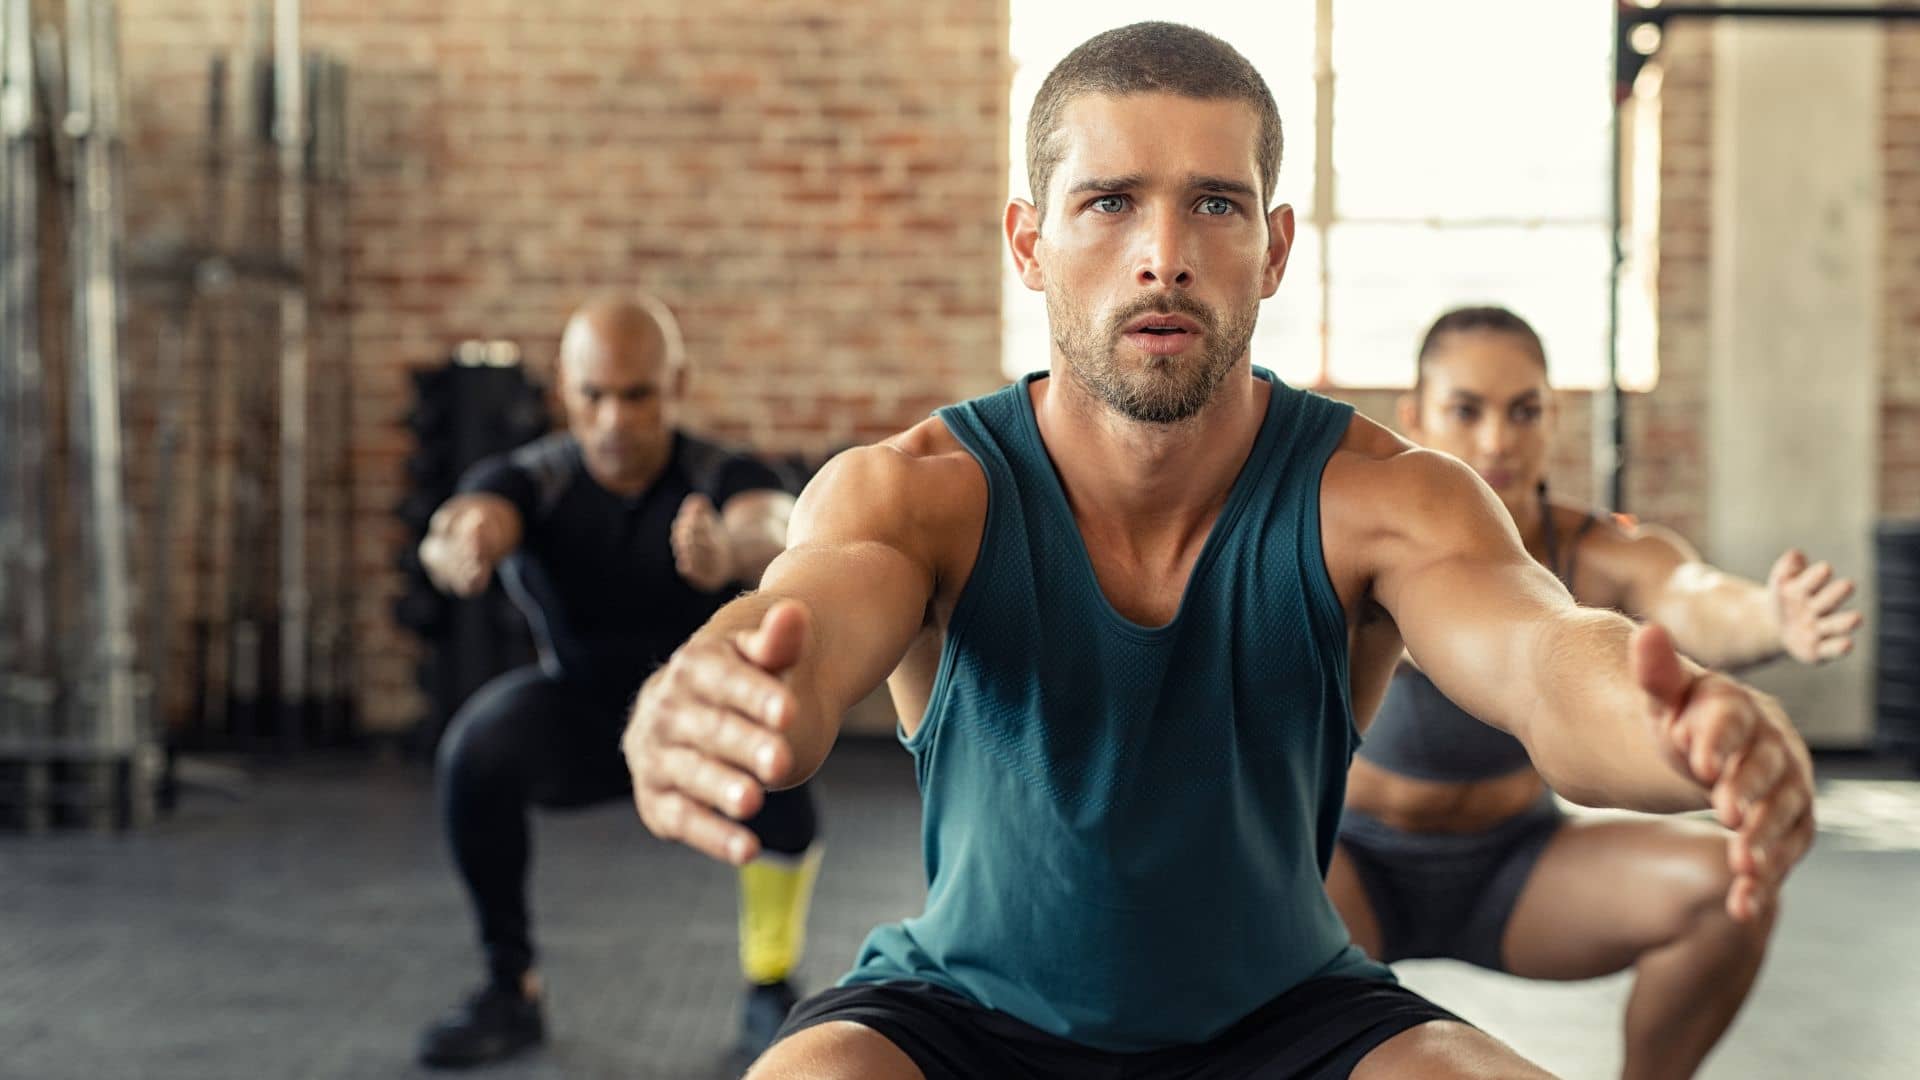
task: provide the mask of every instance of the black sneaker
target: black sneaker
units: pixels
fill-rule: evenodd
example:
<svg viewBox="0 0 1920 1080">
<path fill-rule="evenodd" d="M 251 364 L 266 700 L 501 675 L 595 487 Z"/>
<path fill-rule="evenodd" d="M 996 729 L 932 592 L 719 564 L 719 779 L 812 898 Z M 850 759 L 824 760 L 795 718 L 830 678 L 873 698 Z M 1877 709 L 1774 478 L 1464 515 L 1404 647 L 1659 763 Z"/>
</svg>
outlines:
<svg viewBox="0 0 1920 1080">
<path fill-rule="evenodd" d="M 798 999 L 798 995 L 788 981 L 782 980 L 774 983 L 753 985 L 748 988 L 743 1001 L 738 1049 L 743 1054 L 756 1057 L 767 1049 Z"/>
<path fill-rule="evenodd" d="M 544 1041 L 544 1025 L 538 1000 L 529 1000 L 511 988 L 491 984 L 471 995 L 463 1004 L 431 1025 L 422 1035 L 418 1057 L 423 1065 L 439 1068 L 466 1068 L 503 1060 Z"/>
</svg>

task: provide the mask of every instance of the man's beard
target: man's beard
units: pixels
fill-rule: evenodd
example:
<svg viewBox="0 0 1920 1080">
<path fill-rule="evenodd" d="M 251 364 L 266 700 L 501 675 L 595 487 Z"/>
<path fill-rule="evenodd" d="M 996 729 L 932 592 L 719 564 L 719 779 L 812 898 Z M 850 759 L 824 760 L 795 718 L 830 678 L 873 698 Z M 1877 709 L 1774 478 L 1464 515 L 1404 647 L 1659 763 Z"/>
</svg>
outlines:
<svg viewBox="0 0 1920 1080">
<path fill-rule="evenodd" d="M 1227 372 L 1248 349 L 1257 313 L 1257 300 L 1223 324 L 1211 308 L 1181 293 L 1144 297 L 1112 314 L 1097 331 L 1086 314 L 1058 291 L 1048 291 L 1046 297 L 1054 343 L 1068 363 L 1069 373 L 1119 415 L 1137 422 L 1168 425 L 1190 419 L 1209 403 Z M 1204 334 L 1199 351 L 1176 356 L 1148 357 L 1142 369 L 1121 362 L 1121 332 L 1129 322 L 1155 313 L 1184 315 L 1199 324 Z"/>
</svg>

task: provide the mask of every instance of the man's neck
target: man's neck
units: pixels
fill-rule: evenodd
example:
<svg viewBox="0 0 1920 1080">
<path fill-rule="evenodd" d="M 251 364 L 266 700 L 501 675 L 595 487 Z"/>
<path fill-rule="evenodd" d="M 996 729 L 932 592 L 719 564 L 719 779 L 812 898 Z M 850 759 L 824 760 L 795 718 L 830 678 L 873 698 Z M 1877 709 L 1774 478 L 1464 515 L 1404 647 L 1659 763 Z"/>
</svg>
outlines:
<svg viewBox="0 0 1920 1080">
<path fill-rule="evenodd" d="M 1209 524 L 1225 501 L 1261 429 L 1272 384 L 1253 376 L 1245 359 L 1224 377 L 1212 400 L 1197 414 L 1176 424 L 1141 423 L 1118 415 L 1070 375 L 1062 374 L 1032 384 L 1033 404 L 1044 442 L 1076 514 L 1140 533 L 1187 533 Z M 1055 363 L 1054 372 L 1063 372 L 1064 364 Z"/>
<path fill-rule="evenodd" d="M 587 472 L 594 483 L 609 493 L 623 499 L 635 499 L 645 494 L 659 481 L 672 457 L 672 441 L 671 436 L 656 452 L 643 461 L 636 462 L 633 467 L 618 474 L 609 473 L 596 468 L 591 457 L 583 456 Z"/>
</svg>

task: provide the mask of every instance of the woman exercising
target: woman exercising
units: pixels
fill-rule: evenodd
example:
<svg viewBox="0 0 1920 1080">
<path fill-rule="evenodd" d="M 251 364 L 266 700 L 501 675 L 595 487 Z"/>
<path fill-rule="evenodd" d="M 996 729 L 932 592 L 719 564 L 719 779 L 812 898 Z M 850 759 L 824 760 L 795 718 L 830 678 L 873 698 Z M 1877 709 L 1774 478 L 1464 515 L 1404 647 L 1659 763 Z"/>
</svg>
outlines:
<svg viewBox="0 0 1920 1080">
<path fill-rule="evenodd" d="M 1389 685 L 1350 771 L 1344 819 L 1327 887 L 1357 943 L 1378 960 L 1441 956 L 1528 978 L 1571 980 L 1637 969 L 1626 1013 L 1626 1078 L 1692 1076 L 1737 1013 L 1760 967 L 1773 917 L 1738 923 L 1726 910 L 1728 833 L 1711 823 L 1666 818 L 1585 820 L 1564 817 L 1519 741 L 1458 709 L 1419 670 L 1403 663 Z M 1544 472 L 1555 413 L 1542 342 L 1527 321 L 1501 307 L 1449 311 L 1434 323 L 1421 345 L 1415 389 L 1399 403 L 1404 435 L 1470 463 L 1505 504 L 1530 554 L 1556 573 L 1578 601 L 1665 625 L 1680 650 L 1710 667 L 1737 668 L 1784 656 L 1817 665 L 1848 653 L 1861 615 L 1840 610 L 1854 586 L 1793 550 L 1781 555 L 1764 585 L 1716 570 L 1673 532 L 1600 515 L 1549 496 Z"/>
</svg>

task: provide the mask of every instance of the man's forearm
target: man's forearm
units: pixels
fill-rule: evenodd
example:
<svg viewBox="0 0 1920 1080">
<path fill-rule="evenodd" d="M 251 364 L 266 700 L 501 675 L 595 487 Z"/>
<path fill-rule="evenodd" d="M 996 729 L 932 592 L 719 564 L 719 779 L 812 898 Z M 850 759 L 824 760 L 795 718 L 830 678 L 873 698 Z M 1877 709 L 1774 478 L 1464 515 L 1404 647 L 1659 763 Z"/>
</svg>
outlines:
<svg viewBox="0 0 1920 1080">
<path fill-rule="evenodd" d="M 1625 618 L 1606 612 L 1583 609 L 1558 620 L 1540 636 L 1535 657 L 1538 704 L 1524 720 L 1520 733 L 1539 772 L 1557 792 L 1576 803 L 1663 813 L 1705 808 L 1708 796 L 1699 784 L 1677 772 L 1664 747 L 1657 743 L 1646 694 L 1640 689 L 1629 666 L 1628 641 L 1634 626 Z"/>
<path fill-rule="evenodd" d="M 450 498 L 436 511 L 417 550 L 418 559 L 438 587 L 458 589 L 464 596 L 466 589 L 478 587 L 521 542 L 523 530 L 519 512 L 510 501 L 489 493 L 466 493 Z M 472 579 L 467 585 L 453 584 Z"/>
</svg>

